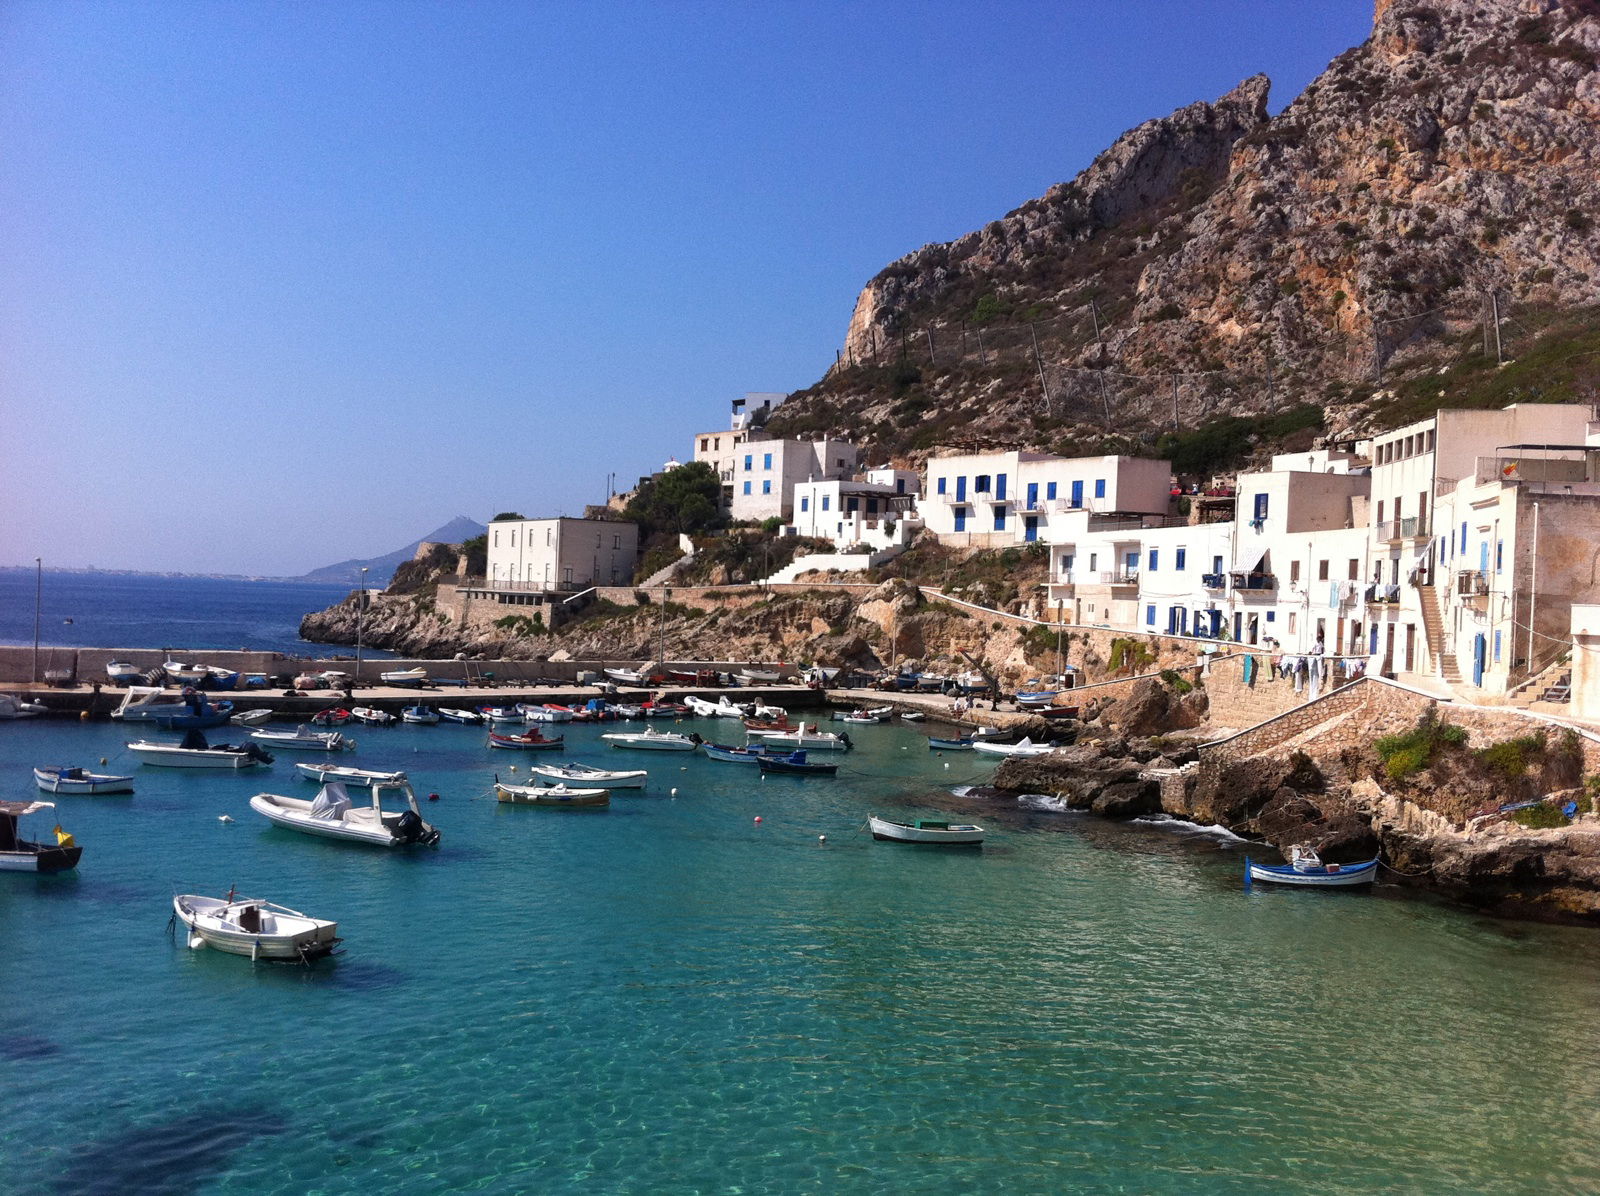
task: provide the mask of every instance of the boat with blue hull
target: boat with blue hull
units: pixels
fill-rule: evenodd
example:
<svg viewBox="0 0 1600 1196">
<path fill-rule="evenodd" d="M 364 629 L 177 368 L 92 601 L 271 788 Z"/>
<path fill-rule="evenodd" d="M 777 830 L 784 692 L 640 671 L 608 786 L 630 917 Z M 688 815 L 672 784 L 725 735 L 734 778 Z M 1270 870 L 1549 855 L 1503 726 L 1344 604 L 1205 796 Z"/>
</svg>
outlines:
<svg viewBox="0 0 1600 1196">
<path fill-rule="evenodd" d="M 1259 864 L 1247 857 L 1245 863 L 1245 885 L 1248 889 L 1255 881 L 1295 887 L 1328 888 L 1347 888 L 1371 885 L 1376 879 L 1380 859 L 1348 864 L 1324 864 L 1314 850 L 1297 846 L 1291 849 L 1290 864 L 1277 866 Z"/>
<path fill-rule="evenodd" d="M 970 751 L 974 749 L 974 741 L 970 738 L 948 739 L 933 737 L 929 737 L 928 746 L 932 750 Z"/>
<path fill-rule="evenodd" d="M 726 762 L 754 764 L 765 758 L 770 759 L 791 755 L 789 750 L 761 746 L 738 747 L 730 745 L 703 743 L 701 749 L 709 759 Z"/>
<path fill-rule="evenodd" d="M 809 776 L 835 776 L 838 770 L 838 764 L 807 762 L 805 751 L 796 751 L 785 756 L 763 756 L 758 758 L 757 762 L 761 772 L 786 775 Z"/>
</svg>

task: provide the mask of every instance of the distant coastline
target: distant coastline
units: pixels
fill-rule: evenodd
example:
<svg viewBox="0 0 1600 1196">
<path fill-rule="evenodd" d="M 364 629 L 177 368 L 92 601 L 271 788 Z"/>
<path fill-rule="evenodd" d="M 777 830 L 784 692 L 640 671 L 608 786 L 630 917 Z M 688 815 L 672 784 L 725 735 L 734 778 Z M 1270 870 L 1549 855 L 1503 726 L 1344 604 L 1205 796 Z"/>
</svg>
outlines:
<svg viewBox="0 0 1600 1196">
<path fill-rule="evenodd" d="M 227 573 L 212 573 L 118 569 L 105 569 L 90 567 L 47 566 L 43 568 L 44 574 L 82 576 L 132 577 L 260 582 L 314 586 L 326 586 L 331 583 L 306 580 L 303 576 L 244 575 Z M 33 574 L 37 566 L 29 565 L 0 565 L 0 573 L 23 572 Z"/>
</svg>

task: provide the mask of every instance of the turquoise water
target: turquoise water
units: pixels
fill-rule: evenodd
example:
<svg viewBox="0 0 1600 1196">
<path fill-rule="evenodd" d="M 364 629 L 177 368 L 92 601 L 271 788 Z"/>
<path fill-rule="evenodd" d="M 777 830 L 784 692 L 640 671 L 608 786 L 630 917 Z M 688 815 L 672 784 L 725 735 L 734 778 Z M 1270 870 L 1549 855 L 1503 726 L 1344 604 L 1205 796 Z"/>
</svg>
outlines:
<svg viewBox="0 0 1600 1196">
<path fill-rule="evenodd" d="M 1329 1191 L 1594 1191 L 1600 1184 L 1595 1118 L 1600 1082 L 1592 1030 L 1600 940 L 1584 930 L 1501 924 L 1381 888 L 1372 895 L 1242 892 L 1240 846 L 1168 825 L 1116 825 L 1058 811 L 952 796 L 947 789 L 993 771 L 969 755 L 934 756 L 905 728 L 851 728 L 859 744 L 839 781 L 754 777 L 744 766 L 603 748 L 599 728 L 568 728 L 573 758 L 650 768 L 652 787 L 596 813 L 503 807 L 484 797 L 492 774 L 529 757 L 486 750 L 472 728 L 357 729 L 354 764 L 409 769 L 444 835 L 440 849 L 407 855 L 311 839 L 269 826 L 245 804 L 260 789 L 311 794 L 286 753 L 265 773 L 228 775 L 140 768 L 134 797 L 58 798 L 60 820 L 87 849 L 75 876 L 1 875 L 0 1188 L 9 1191 L 226 1192 Z M 168 940 L 172 890 L 219 894 L 231 886 L 340 921 L 348 952 L 311 968 L 259 965 Z M 125 733 L 116 725 L 0 724 L 5 797 L 27 797 L 30 764 L 118 758 Z M 968 812 L 991 830 L 982 852 L 933 852 L 874 843 L 859 829 L 867 813 L 929 813 Z"/>
</svg>

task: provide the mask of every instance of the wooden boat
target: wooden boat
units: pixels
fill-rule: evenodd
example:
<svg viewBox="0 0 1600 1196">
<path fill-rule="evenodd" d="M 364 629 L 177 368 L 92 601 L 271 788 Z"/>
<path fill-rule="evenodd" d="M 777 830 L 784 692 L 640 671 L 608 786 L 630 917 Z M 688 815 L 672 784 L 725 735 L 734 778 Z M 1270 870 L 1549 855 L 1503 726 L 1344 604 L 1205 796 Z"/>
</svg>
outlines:
<svg viewBox="0 0 1600 1196">
<path fill-rule="evenodd" d="M 1051 744 L 1035 744 L 1027 736 L 1016 743 L 1009 744 L 974 741 L 972 745 L 974 751 L 986 754 L 1009 757 L 1027 757 L 1042 756 L 1055 750 Z"/>
<path fill-rule="evenodd" d="M 775 670 L 766 670 L 750 668 L 743 668 L 738 674 L 742 683 L 748 686 L 776 684 L 780 681 L 781 673 Z"/>
<path fill-rule="evenodd" d="M 243 726 L 258 726 L 269 722 L 273 716 L 273 712 L 269 709 L 263 708 L 233 714 L 228 721 L 232 724 Z"/>
<path fill-rule="evenodd" d="M 747 718 L 742 721 L 747 732 L 756 731 L 767 731 L 790 732 L 799 731 L 799 727 L 785 718 L 781 720 L 764 720 L 752 718 Z"/>
<path fill-rule="evenodd" d="M 656 701 L 644 703 L 642 707 L 642 712 L 646 718 L 682 718 L 692 713 L 686 704 L 656 700 Z"/>
<path fill-rule="evenodd" d="M 901 720 L 909 722 L 920 722 L 925 720 L 927 716 L 923 711 L 902 711 L 900 714 Z"/>
<path fill-rule="evenodd" d="M 708 758 L 716 761 L 753 764 L 758 763 L 762 757 L 784 753 L 782 749 L 767 748 L 763 746 L 738 747 L 730 745 L 703 743 L 700 748 Z"/>
<path fill-rule="evenodd" d="M 602 788 L 570 788 L 563 784 L 551 786 L 517 786 L 500 783 L 497 778 L 495 785 L 497 801 L 504 803 L 570 809 L 595 809 L 608 807 L 610 803 L 610 791 Z"/>
<path fill-rule="evenodd" d="M 19 830 L 20 819 L 34 813 L 55 809 L 54 803 L 42 801 L 17 802 L 0 800 L 0 870 L 46 873 L 75 869 L 83 850 L 58 824 L 55 828 L 55 845 L 32 841 L 22 837 Z"/>
<path fill-rule="evenodd" d="M 168 659 L 161 667 L 168 678 L 181 685 L 195 686 L 210 675 L 207 666 L 199 664 L 188 664 Z"/>
<path fill-rule="evenodd" d="M 299 762 L 294 766 L 303 778 L 322 783 L 335 781 L 359 787 L 369 787 L 375 784 L 398 785 L 408 780 L 404 771 L 387 772 L 361 769 L 355 767 L 308 762 Z"/>
<path fill-rule="evenodd" d="M 482 716 L 474 711 L 455 708 L 440 707 L 438 711 L 443 720 L 459 724 L 478 724 L 483 721 Z"/>
<path fill-rule="evenodd" d="M 54 793 L 101 794 L 115 794 L 130 793 L 134 792 L 133 777 L 91 773 L 80 767 L 60 766 L 33 768 L 37 787 L 42 791 Z"/>
<path fill-rule="evenodd" d="M 422 686 L 428 682 L 428 675 L 425 668 L 418 667 L 410 669 L 380 672 L 379 676 L 382 683 L 388 686 Z"/>
<path fill-rule="evenodd" d="M 560 750 L 564 744 L 564 735 L 548 739 L 535 729 L 521 735 L 502 735 L 491 730 L 488 734 L 488 747 L 512 750 Z"/>
<path fill-rule="evenodd" d="M 1291 849 L 1291 862 L 1286 866 L 1259 865 L 1246 856 L 1245 884 L 1247 888 L 1255 881 L 1298 887 L 1339 888 L 1371 885 L 1376 879 L 1379 859 L 1350 864 L 1324 864 L 1314 849 L 1294 845 Z"/>
<path fill-rule="evenodd" d="M 391 784 L 377 783 L 370 786 L 371 804 L 357 806 L 352 802 L 346 786 L 340 782 L 328 782 L 321 787 L 315 799 L 307 800 L 265 793 L 250 798 L 251 807 L 277 825 L 309 834 L 353 842 L 389 847 L 417 845 L 432 846 L 439 842 L 439 831 L 423 819 L 409 780 Z M 391 791 L 401 793 L 405 806 L 403 810 L 383 809 L 382 798 Z"/>
<path fill-rule="evenodd" d="M 0 695 L 0 720 L 9 720 L 36 717 L 45 713 L 48 709 L 42 704 L 26 701 L 11 695 Z"/>
<path fill-rule="evenodd" d="M 608 733 L 600 736 L 613 747 L 640 750 L 683 751 L 694 751 L 701 742 L 699 736 L 656 731 L 651 727 L 642 732 Z"/>
<path fill-rule="evenodd" d="M 816 775 L 832 776 L 836 774 L 839 766 L 833 763 L 816 763 L 807 761 L 805 751 L 798 750 L 786 756 L 759 756 L 757 761 L 761 773 L 807 776 Z"/>
<path fill-rule="evenodd" d="M 773 746 L 783 746 L 795 749 L 840 750 L 849 751 L 854 747 L 848 733 L 821 732 L 814 723 L 808 731 L 803 723 L 800 729 L 793 731 L 747 731 L 750 738 L 758 738 Z"/>
<path fill-rule="evenodd" d="M 676 685 L 695 686 L 704 688 L 713 687 L 719 684 L 718 674 L 713 670 L 701 670 L 693 671 L 668 669 L 664 671 L 668 679 Z"/>
<path fill-rule="evenodd" d="M 187 944 L 191 949 L 209 948 L 253 959 L 286 960 L 306 963 L 332 952 L 340 941 L 336 922 L 318 919 L 261 899 L 239 898 L 231 890 L 224 899 L 188 894 L 174 896 L 174 915 L 188 929 Z"/>
<path fill-rule="evenodd" d="M 486 707 L 479 707 L 478 712 L 482 720 L 487 723 L 521 723 L 525 721 L 521 710 L 516 707 Z"/>
<path fill-rule="evenodd" d="M 544 766 L 531 765 L 528 772 L 545 779 L 567 785 L 601 787 L 607 789 L 644 789 L 649 773 L 645 770 L 608 770 L 577 763 L 568 763 Z"/>
<path fill-rule="evenodd" d="M 975 743 L 973 739 L 966 737 L 955 739 L 949 739 L 933 737 L 929 737 L 928 746 L 932 750 L 967 751 L 974 750 Z"/>
<path fill-rule="evenodd" d="M 174 743 L 143 740 L 126 744 L 127 748 L 138 756 L 143 764 L 166 767 L 224 769 L 235 770 L 271 764 L 274 758 L 253 743 L 241 745 L 227 744 L 211 745 L 199 729 L 191 729 L 180 742 Z"/>
<path fill-rule="evenodd" d="M 342 733 L 335 731 L 320 732 L 311 730 L 308 726 L 301 725 L 294 731 L 259 730 L 251 733 L 250 739 L 284 749 L 320 751 L 330 752 L 355 749 L 355 741 L 346 739 Z"/>
<path fill-rule="evenodd" d="M 397 715 L 373 707 L 353 707 L 350 712 L 353 718 L 365 725 L 372 726 L 390 726 L 398 721 Z"/>
<path fill-rule="evenodd" d="M 131 663 L 114 661 L 108 661 L 105 667 L 107 676 L 111 684 L 119 686 L 126 686 L 138 683 L 143 679 L 143 671 Z"/>
<path fill-rule="evenodd" d="M 854 724 L 876 724 L 889 721 L 892 716 L 892 707 L 883 707 L 875 710 L 856 710 L 835 715 L 837 721 Z"/>
<path fill-rule="evenodd" d="M 420 725 L 435 725 L 441 721 L 441 715 L 430 707 L 423 705 L 404 708 L 401 714 L 401 720 L 407 724 Z"/>
<path fill-rule="evenodd" d="M 985 833 L 982 827 L 972 824 L 959 824 L 941 820 L 920 819 L 911 824 L 882 819 L 872 815 L 868 820 L 873 837 L 877 840 L 922 845 L 947 846 L 981 846 Z"/>
<path fill-rule="evenodd" d="M 352 711 L 342 708 L 336 707 L 322 710 L 315 713 L 311 716 L 310 721 L 313 725 L 328 727 L 345 725 L 352 719 Z"/>
<path fill-rule="evenodd" d="M 614 668 L 606 668 L 602 670 L 606 676 L 616 683 L 632 686 L 638 686 L 646 683 L 646 675 L 637 669 Z"/>
</svg>

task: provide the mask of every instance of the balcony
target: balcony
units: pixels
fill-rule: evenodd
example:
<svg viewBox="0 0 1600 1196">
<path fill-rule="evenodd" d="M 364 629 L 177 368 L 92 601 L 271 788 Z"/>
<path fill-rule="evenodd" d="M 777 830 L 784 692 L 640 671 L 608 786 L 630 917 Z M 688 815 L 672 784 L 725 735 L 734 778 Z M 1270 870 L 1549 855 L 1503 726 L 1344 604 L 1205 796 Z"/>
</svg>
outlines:
<svg viewBox="0 0 1600 1196">
<path fill-rule="evenodd" d="M 1136 587 L 1139 582 L 1139 574 L 1137 570 L 1118 570 L 1116 571 L 1101 571 L 1092 575 L 1096 584 L 1114 587 Z"/>
<path fill-rule="evenodd" d="M 1421 517 L 1404 517 L 1388 521 L 1379 528 L 1380 537 L 1392 543 L 1418 538 L 1423 538 L 1428 535 L 1427 520 Z"/>
<path fill-rule="evenodd" d="M 1226 575 L 1221 573 L 1205 573 L 1201 578 L 1203 587 L 1209 590 L 1222 590 L 1226 588 Z"/>
<path fill-rule="evenodd" d="M 1235 572 L 1230 574 L 1233 587 L 1236 592 L 1276 592 L 1275 574 L 1261 572 Z"/>
<path fill-rule="evenodd" d="M 1365 600 L 1368 605 L 1398 605 L 1400 594 L 1400 588 L 1398 584 L 1375 583 L 1366 587 Z"/>
<path fill-rule="evenodd" d="M 1483 572 L 1476 570 L 1463 570 L 1456 573 L 1455 590 L 1458 597 L 1464 600 L 1484 600 L 1489 594 L 1489 579 Z"/>
</svg>

